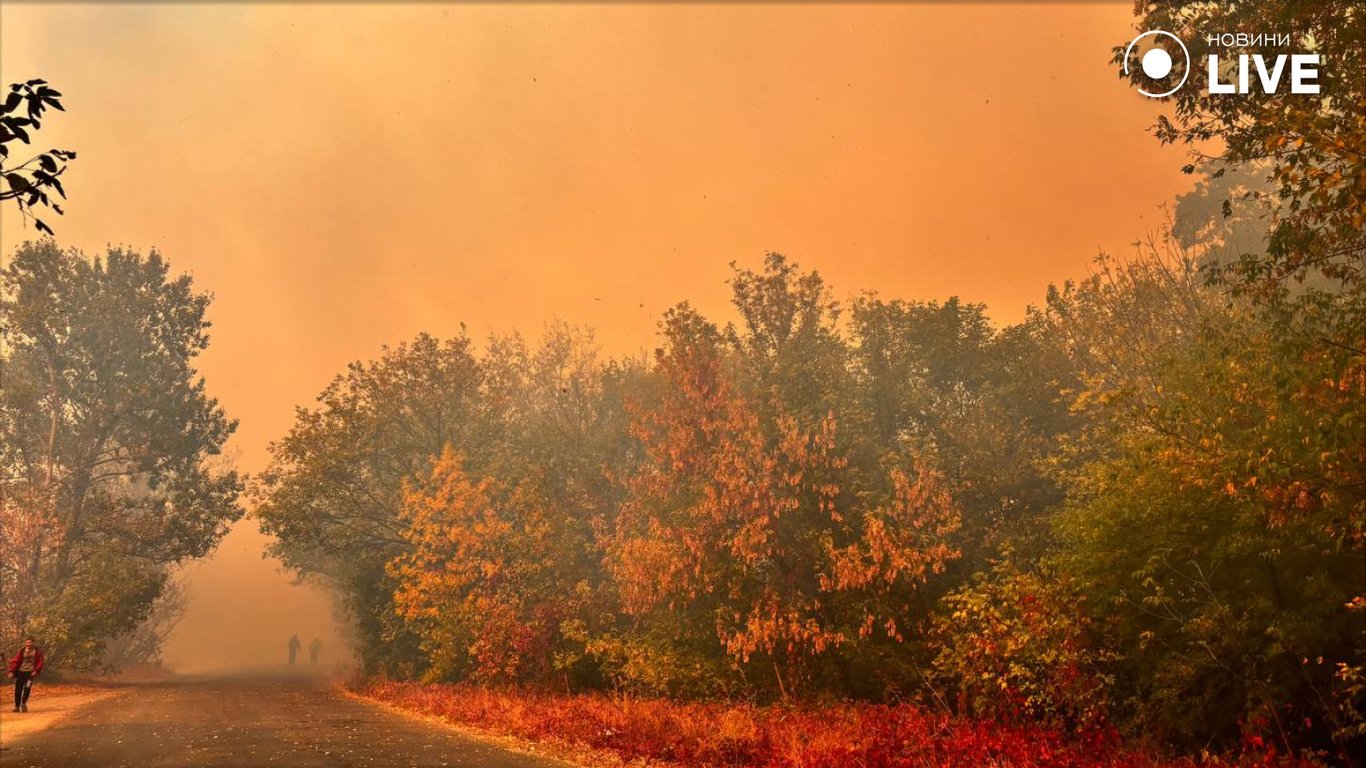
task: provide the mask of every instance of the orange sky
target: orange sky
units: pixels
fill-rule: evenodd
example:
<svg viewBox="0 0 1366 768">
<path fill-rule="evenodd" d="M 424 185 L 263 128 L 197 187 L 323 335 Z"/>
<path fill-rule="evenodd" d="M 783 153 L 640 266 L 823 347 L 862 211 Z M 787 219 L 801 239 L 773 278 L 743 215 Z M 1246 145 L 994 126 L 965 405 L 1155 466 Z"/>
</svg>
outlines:
<svg viewBox="0 0 1366 768">
<path fill-rule="evenodd" d="M 552 317 L 592 326 L 609 353 L 649 348 L 660 312 L 686 298 L 713 316 L 725 313 L 729 261 L 756 265 L 765 250 L 778 250 L 823 273 L 841 296 L 870 288 L 892 297 L 984 300 L 1001 322 L 1018 319 L 1050 282 L 1080 276 L 1099 249 L 1121 252 L 1160 220 L 1159 206 L 1187 187 L 1182 154 L 1147 135 L 1156 107 L 1124 86 L 1108 63 L 1111 47 L 1132 37 L 1131 2 L 1110 4 L 646 5 L 119 4 L 107 6 L 11 4 L 0 5 L 0 82 L 44 77 L 65 94 L 66 113 L 53 115 L 38 142 L 80 152 L 67 175 L 68 214 L 50 219 L 62 242 L 94 253 L 108 243 L 157 248 L 213 295 L 213 344 L 201 361 L 211 391 L 242 424 L 232 446 L 249 472 L 264 466 L 266 446 L 343 365 L 424 330 L 437 334 L 538 329 Z M 270 644 L 289 622 L 331 626 L 316 593 L 282 587 L 285 578 L 257 559 L 261 537 L 243 525 L 213 560 L 192 568 L 194 605 L 168 655 L 182 660 L 221 641 L 227 627 Z M 8 206 L 0 218 L 0 251 L 34 235 Z M 260 619 L 260 594 L 270 594 L 281 624 Z"/>
</svg>

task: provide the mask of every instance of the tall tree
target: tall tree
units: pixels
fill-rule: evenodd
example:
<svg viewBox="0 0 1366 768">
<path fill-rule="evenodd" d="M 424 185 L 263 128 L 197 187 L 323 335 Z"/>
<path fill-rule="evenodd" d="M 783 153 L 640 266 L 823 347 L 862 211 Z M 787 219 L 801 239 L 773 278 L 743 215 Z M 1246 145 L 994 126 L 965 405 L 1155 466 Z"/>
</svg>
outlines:
<svg viewBox="0 0 1366 768">
<path fill-rule="evenodd" d="M 1153 256 L 1137 263 L 1109 265 L 1094 278 L 1054 295 L 1050 308 L 1085 373 L 1076 407 L 1094 415 L 1087 430 L 1073 438 L 1079 460 L 1069 475 L 1070 501 L 1059 522 L 1061 567 L 1080 580 L 1123 659 L 1116 667 L 1120 707 L 1142 731 L 1192 747 L 1212 739 L 1231 745 L 1244 729 L 1265 729 L 1289 748 L 1326 745 L 1335 731 L 1348 741 L 1359 724 L 1349 712 L 1360 698 L 1349 675 L 1366 628 L 1358 611 L 1366 578 L 1366 423 L 1361 409 L 1366 390 L 1359 326 L 1342 325 L 1361 301 L 1360 291 L 1318 294 L 1318 313 L 1305 317 L 1300 303 L 1263 305 L 1204 283 L 1191 261 Z"/>
<path fill-rule="evenodd" d="M 0 566 L 8 632 L 41 632 L 54 654 L 72 665 L 94 663 L 103 639 L 133 629 L 163 589 L 168 566 L 209 552 L 241 512 L 236 503 L 241 484 L 236 472 L 219 470 L 213 460 L 235 428 L 194 370 L 194 358 L 208 346 L 207 296 L 194 291 L 189 276 L 173 277 L 162 256 L 114 249 L 93 260 L 45 241 L 22 245 L 1 275 L 0 332 L 4 336 L 3 385 L 0 389 L 0 461 L 3 468 L 4 558 Z"/>
<path fill-rule="evenodd" d="M 803 274 L 779 255 L 769 255 L 763 274 L 737 270 L 735 294 L 743 325 L 720 331 L 685 304 L 665 316 L 663 348 L 657 353 L 658 396 L 637 407 L 631 430 L 644 455 L 625 480 L 626 492 L 606 551 L 630 627 L 615 646 L 622 669 L 642 684 L 674 691 L 733 687 L 738 680 L 782 696 L 838 681 L 839 653 L 855 654 L 876 636 L 897 643 L 925 611 L 915 604 L 919 588 L 958 554 L 947 541 L 959 517 L 938 476 L 909 455 L 855 453 L 849 446 L 862 445 L 857 431 L 843 427 L 849 383 L 847 351 L 835 328 L 836 308 L 818 274 Z"/>
<path fill-rule="evenodd" d="M 955 298 L 940 302 L 908 302 L 865 295 L 853 303 L 851 330 L 856 390 L 850 397 L 858 400 L 867 416 L 865 431 L 882 451 L 914 452 L 929 459 L 949 480 L 964 516 L 959 541 L 965 556 L 959 569 L 978 570 L 1010 539 L 1018 553 L 1040 551 L 1046 537 L 1045 513 L 1062 500 L 1062 491 L 1045 466 L 1060 437 L 1075 427 L 1064 392 L 1076 386 L 1076 371 L 1035 312 L 1023 323 L 999 331 L 989 323 L 984 305 L 963 304 Z"/>
<path fill-rule="evenodd" d="M 503 422 L 486 456 L 464 458 L 452 446 L 433 462 L 431 473 L 408 485 L 403 504 L 404 534 L 412 548 L 389 564 L 397 584 L 396 607 L 419 638 L 431 665 L 427 676 L 439 679 L 471 678 L 486 682 L 598 684 L 595 666 L 585 658 L 589 630 L 598 628 L 600 616 L 613 610 L 595 537 L 613 518 L 616 492 L 611 482 L 626 457 L 624 393 L 639 375 L 638 366 L 600 360 L 591 334 L 555 323 L 534 352 L 517 335 L 496 340 L 481 362 L 487 375 L 484 395 Z"/>
<path fill-rule="evenodd" d="M 480 391 L 482 373 L 467 336 L 441 341 L 425 334 L 395 348 L 385 350 L 377 361 L 354 363 L 323 390 L 314 409 L 297 408 L 296 421 L 287 436 L 271 445 L 272 461 L 252 488 L 262 529 L 277 538 L 270 551 L 298 573 L 327 581 L 340 590 L 361 634 L 360 650 L 368 669 L 384 667 L 396 674 L 412 674 L 422 667 L 415 640 L 396 619 L 392 598 L 395 585 L 385 573 L 385 564 L 408 549 L 400 516 L 404 481 L 419 479 L 430 470 L 430 461 L 449 445 L 459 446 L 483 457 L 488 434 Z"/>
</svg>

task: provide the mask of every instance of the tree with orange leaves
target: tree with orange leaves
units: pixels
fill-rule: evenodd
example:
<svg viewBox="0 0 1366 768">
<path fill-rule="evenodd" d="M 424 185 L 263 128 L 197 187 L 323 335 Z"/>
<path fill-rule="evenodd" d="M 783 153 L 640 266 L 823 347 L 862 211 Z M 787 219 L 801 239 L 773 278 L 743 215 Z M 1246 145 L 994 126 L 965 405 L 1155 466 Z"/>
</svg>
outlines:
<svg viewBox="0 0 1366 768">
<path fill-rule="evenodd" d="M 821 314 L 819 285 L 808 277 L 794 280 L 786 262 L 771 256 L 766 276 L 737 275 L 737 304 L 746 315 L 747 332 L 722 332 L 685 305 L 672 311 L 664 321 L 665 346 L 657 355 L 660 399 L 635 409 L 631 434 L 642 446 L 643 458 L 624 482 L 626 494 L 607 545 L 609 567 L 631 625 L 626 634 L 636 642 L 610 646 L 629 649 L 626 677 L 671 690 L 706 687 L 686 674 L 714 675 L 718 650 L 743 680 L 786 696 L 811 681 L 814 662 L 837 651 L 849 652 L 876 633 L 899 642 L 906 626 L 917 618 L 910 603 L 917 589 L 958 554 L 947 538 L 958 526 L 958 513 L 938 476 L 914 460 L 890 454 L 873 466 L 852 465 L 833 409 L 814 417 L 828 383 L 792 375 L 799 350 L 784 347 L 804 341 L 819 349 L 830 330 L 811 327 Z M 807 358 L 808 370 L 843 370 L 839 367 Z M 686 679 L 660 678 L 658 668 L 682 670 Z M 776 318 L 788 324 L 780 329 L 764 323 Z M 757 317 L 755 309 L 776 311 Z"/>
</svg>

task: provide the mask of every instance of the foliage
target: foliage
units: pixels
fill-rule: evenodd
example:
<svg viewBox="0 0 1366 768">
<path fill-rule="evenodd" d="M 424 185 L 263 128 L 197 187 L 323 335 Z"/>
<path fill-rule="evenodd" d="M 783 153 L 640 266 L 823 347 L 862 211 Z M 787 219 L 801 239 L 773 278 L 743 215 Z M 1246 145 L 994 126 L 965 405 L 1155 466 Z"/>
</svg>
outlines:
<svg viewBox="0 0 1366 768">
<path fill-rule="evenodd" d="M 363 660 L 369 670 L 388 665 L 395 674 L 416 672 L 415 640 L 396 619 L 391 596 L 396 585 L 385 575 L 385 564 L 406 549 L 399 517 L 404 479 L 417 478 L 448 443 L 473 443 L 460 437 L 479 434 L 481 373 L 466 336 L 442 342 L 423 334 L 412 342 L 385 350 L 378 361 L 352 364 L 319 395 L 316 409 L 297 409 L 295 425 L 286 437 L 270 446 L 272 461 L 251 489 L 262 530 L 277 537 L 270 553 L 301 573 L 337 585 L 357 623 Z"/>
<path fill-rule="evenodd" d="M 1093 733 L 1113 724 L 1161 744 L 1231 749 L 1260 740 L 1281 752 L 1334 747 L 1345 755 L 1360 724 L 1360 617 L 1344 607 L 1362 601 L 1361 294 L 1355 287 L 1241 294 L 1207 278 L 1173 238 L 1135 262 L 1101 261 L 1091 279 L 1050 291 L 1048 305 L 1014 327 L 992 329 L 980 307 L 858 299 L 847 329 L 820 278 L 773 254 L 758 273 L 736 268 L 736 324 L 720 328 L 684 303 L 666 315 L 653 365 L 600 362 L 572 332 L 554 329 L 535 353 L 516 337 L 495 339 L 482 355 L 469 354 L 460 414 L 438 452 L 421 459 L 434 440 L 397 446 L 406 474 L 390 473 L 369 497 L 398 488 L 379 520 L 395 534 L 385 572 L 354 597 L 412 638 L 407 674 L 503 685 L 806 701 L 844 695 L 886 700 L 907 694 L 1001 720 Z M 359 466 L 354 447 L 420 409 L 408 408 L 312 444 L 318 466 Z M 419 395 L 439 409 L 455 394 L 399 377 L 360 408 Z M 289 522 L 281 547 L 298 546 L 311 525 L 330 525 L 345 496 Z M 295 472 L 262 506 L 311 497 Z M 946 701 L 926 672 L 960 693 Z M 320 417 L 303 411 L 299 436 Z"/>
<path fill-rule="evenodd" d="M 1079 579 L 1124 659 L 1116 680 L 1131 721 L 1162 738 L 1197 746 L 1213 738 L 1231 745 L 1248 729 L 1266 728 L 1286 747 L 1326 742 L 1329 733 L 1347 727 L 1335 705 L 1334 665 L 1351 664 L 1362 635 L 1361 619 L 1346 610 L 1366 586 L 1366 475 L 1363 348 L 1360 287 L 1333 292 L 1310 290 L 1298 298 L 1269 303 L 1240 299 L 1201 280 L 1188 260 L 1154 254 L 1137 264 L 1106 264 L 1095 278 L 1053 296 L 1050 308 L 1087 374 L 1076 407 L 1106 416 L 1076 438 L 1070 502 L 1060 524 L 1062 568 Z"/>
<path fill-rule="evenodd" d="M 643 458 L 626 479 L 626 493 L 606 552 L 624 612 L 646 628 L 683 619 L 675 633 L 679 652 L 694 653 L 711 645 L 707 632 L 751 680 L 771 667 L 779 694 L 806 682 L 813 658 L 878 633 L 897 641 L 914 614 L 911 604 L 916 589 L 957 554 L 946 540 L 957 526 L 957 513 L 936 475 L 911 461 L 888 455 L 886 466 L 853 467 L 839 444 L 835 415 L 803 419 L 798 407 L 821 400 L 821 382 L 810 368 L 800 382 L 782 380 L 787 344 L 819 338 L 816 283 L 808 277 L 789 295 L 785 262 L 770 259 L 767 288 L 785 294 L 757 304 L 764 307 L 792 307 L 785 299 L 806 295 L 806 312 L 783 312 L 780 322 L 805 317 L 799 328 L 778 329 L 761 319 L 750 318 L 747 336 L 731 330 L 731 348 L 766 351 L 747 375 L 776 382 L 748 397 L 726 370 L 722 334 L 685 306 L 673 311 L 664 322 L 665 345 L 656 358 L 663 393 L 653 408 L 638 407 L 631 432 L 643 447 Z M 674 642 L 653 651 L 670 666 Z M 743 310 L 754 294 L 740 288 L 736 303 Z M 789 384 L 800 386 L 794 397 L 783 398 Z"/>
<path fill-rule="evenodd" d="M 521 572 L 531 568 L 551 580 L 537 595 L 553 601 L 555 594 L 577 592 L 579 581 L 591 585 L 600 566 L 589 545 L 594 521 L 605 513 L 610 484 L 604 471 L 622 451 L 623 390 L 632 377 L 630 364 L 598 362 L 590 334 L 555 324 L 535 351 L 519 335 L 493 339 L 481 356 L 465 336 L 442 342 L 425 334 L 369 363 L 355 363 L 322 393 L 317 410 L 301 410 L 289 436 L 272 446 L 273 461 L 254 489 L 263 528 L 278 537 L 273 552 L 301 573 L 330 581 L 341 589 L 361 629 L 361 653 L 369 669 L 385 666 L 400 674 L 428 674 L 438 679 L 477 672 L 487 679 L 516 678 L 522 631 L 511 629 L 524 605 L 552 636 L 566 614 L 514 593 L 513 587 L 531 589 L 530 580 L 495 586 L 425 578 L 425 563 L 461 550 Z M 461 539 L 459 510 L 418 512 L 439 502 L 429 497 L 467 474 L 475 488 L 486 476 L 499 501 L 516 500 L 516 510 L 497 510 L 519 532 L 546 546 L 544 551 L 521 539 L 479 540 Z M 484 633 L 456 616 L 465 599 L 483 608 L 464 613 L 467 620 L 501 621 L 505 631 Z M 521 558 L 546 558 L 545 551 L 557 552 L 556 569 Z M 468 655 L 474 632 L 482 639 L 477 662 Z M 464 456 L 433 463 L 449 447 Z M 553 530 L 543 531 L 521 515 L 535 517 Z M 456 505 L 458 498 L 445 494 L 438 499 Z M 464 587 L 482 591 L 454 597 Z M 439 610 L 427 603 L 440 593 Z M 485 503 L 461 496 L 476 508 Z"/>
<path fill-rule="evenodd" d="M 24 217 L 33 219 L 36 230 L 51 236 L 54 231 L 32 212 L 36 207 L 43 206 L 62 216 L 63 208 L 49 196 L 49 192 L 54 192 L 64 200 L 67 194 L 59 178 L 66 172 L 68 161 L 76 159 L 76 153 L 68 150 L 50 149 L 14 166 L 10 153 L 18 145 L 12 144 L 16 139 L 27 145 L 31 143 L 29 132 L 41 129 L 41 119 L 48 108 L 64 111 L 61 101 L 62 93 L 48 86 L 45 80 L 36 79 L 10 85 L 10 90 L 0 107 L 0 178 L 4 179 L 8 189 L 0 192 L 0 201 L 13 200 Z"/>
<path fill-rule="evenodd" d="M 0 391 L 0 458 L 5 536 L 0 564 L 6 639 L 27 631 L 41 636 L 55 663 L 84 667 L 98 662 L 103 641 L 136 628 L 163 590 L 169 566 L 208 553 L 241 512 L 236 503 L 241 483 L 235 472 L 221 468 L 214 459 L 236 426 L 206 392 L 193 360 L 208 345 L 207 296 L 195 292 L 188 276 L 173 277 L 160 255 L 113 249 L 93 260 L 45 241 L 21 246 L 4 272 L 0 324 L 4 339 L 3 384 Z"/>
<path fill-rule="evenodd" d="M 1170 98 L 1176 108 L 1173 117 L 1160 116 L 1154 132 L 1161 141 L 1189 146 L 1193 159 L 1186 172 L 1200 169 L 1212 175 L 1243 171 L 1248 163 L 1263 162 L 1271 189 L 1269 206 L 1277 214 L 1266 258 L 1250 252 L 1240 267 L 1243 276 L 1260 283 L 1317 271 L 1340 281 L 1360 281 L 1366 250 L 1366 163 L 1361 148 L 1366 145 L 1366 19 L 1359 3 L 1347 0 L 1306 3 L 1293 0 L 1253 3 L 1212 3 L 1181 0 L 1136 3 L 1139 28 L 1171 31 L 1185 42 L 1193 61 L 1189 82 Z M 1232 97 L 1207 92 L 1208 68 L 1201 65 L 1212 52 L 1231 63 L 1239 52 L 1270 55 L 1308 52 L 1320 53 L 1320 95 L 1291 94 L 1284 86 L 1275 94 L 1254 93 Z M 1268 33 L 1289 35 L 1290 43 L 1285 49 L 1264 45 L 1254 52 L 1210 46 L 1205 35 L 1242 32 L 1250 36 Z M 1145 76 L 1135 67 L 1130 76 L 1136 83 Z M 1125 50 L 1116 48 L 1116 64 Z"/>
<path fill-rule="evenodd" d="M 964 522 L 954 544 L 965 553 L 958 571 L 968 573 L 986 567 L 1005 545 L 1036 554 L 1046 545 L 1046 513 L 1063 499 L 1063 491 L 1046 466 L 1060 439 L 1078 426 L 1064 394 L 1078 387 L 1074 366 L 1039 313 L 1032 313 L 1024 322 L 998 331 L 990 325 L 983 305 L 967 305 L 955 300 L 925 303 L 885 300 L 867 294 L 854 302 L 852 315 L 853 359 L 857 392 L 866 415 L 859 427 L 873 435 L 883 450 L 916 453 L 933 462 L 949 481 Z"/>
<path fill-rule="evenodd" d="M 100 667 L 109 670 L 124 670 L 141 666 L 160 666 L 162 650 L 165 642 L 184 615 L 188 599 L 184 581 L 172 579 L 167 581 L 148 611 L 147 616 L 136 628 L 107 641 L 104 645 Z"/>
<path fill-rule="evenodd" d="M 1316 763 L 1277 755 L 1273 748 L 1204 758 L 1171 760 L 1125 746 L 1106 731 L 1079 739 L 1054 729 L 1027 725 L 1010 725 L 944 715 L 910 705 L 829 704 L 817 707 L 760 707 L 744 703 L 686 703 L 667 700 L 609 697 L 600 694 L 554 695 L 463 686 L 431 686 L 386 682 L 366 682 L 352 688 L 361 695 L 423 715 L 440 717 L 462 726 L 527 739 L 570 758 L 599 759 L 607 755 L 632 764 L 644 760 L 703 768 L 824 768 L 830 766 L 869 766 L 880 768 L 1011 766 L 1022 768 L 1188 768 L 1224 766 L 1310 768 Z"/>
<path fill-rule="evenodd" d="M 1009 560 L 1002 560 L 988 573 L 978 573 L 972 581 L 945 597 L 945 612 L 935 626 L 936 672 L 958 690 L 958 709 L 1008 722 L 1043 722 L 1065 730 L 1088 731 L 1108 725 L 1108 701 L 1113 681 L 1107 671 L 1114 655 L 1101 645 L 1083 597 L 1069 579 L 1048 569 L 1022 570 Z"/>
</svg>

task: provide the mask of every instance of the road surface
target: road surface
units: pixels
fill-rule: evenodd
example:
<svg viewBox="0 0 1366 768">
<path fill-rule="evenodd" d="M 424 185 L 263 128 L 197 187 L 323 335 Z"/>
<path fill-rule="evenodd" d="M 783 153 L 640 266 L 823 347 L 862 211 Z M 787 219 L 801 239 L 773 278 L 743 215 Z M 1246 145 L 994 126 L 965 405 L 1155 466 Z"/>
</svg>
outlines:
<svg viewBox="0 0 1366 768">
<path fill-rule="evenodd" d="M 200 678 L 122 686 L 116 695 L 97 700 L 67 714 L 42 731 L 3 737 L 0 768 L 251 768 L 271 766 L 294 768 L 408 767 L 437 768 L 569 768 L 566 763 L 522 754 L 460 733 L 454 729 L 398 714 L 342 695 L 320 680 L 298 677 L 257 675 L 248 677 Z M 30 716 L 42 713 L 41 688 L 30 705 Z M 25 716 L 5 714 L 5 722 Z"/>
</svg>

